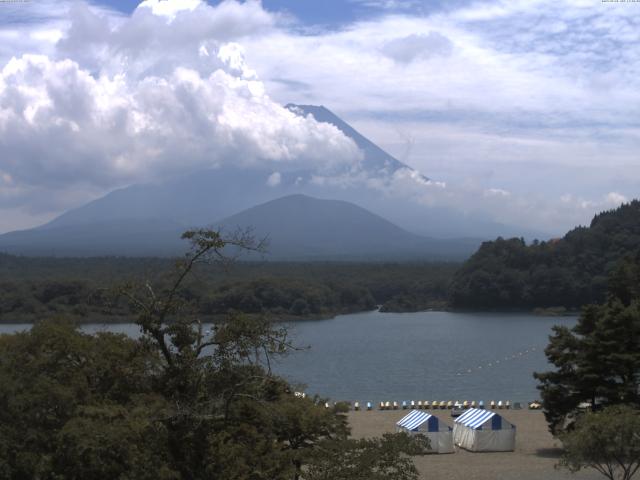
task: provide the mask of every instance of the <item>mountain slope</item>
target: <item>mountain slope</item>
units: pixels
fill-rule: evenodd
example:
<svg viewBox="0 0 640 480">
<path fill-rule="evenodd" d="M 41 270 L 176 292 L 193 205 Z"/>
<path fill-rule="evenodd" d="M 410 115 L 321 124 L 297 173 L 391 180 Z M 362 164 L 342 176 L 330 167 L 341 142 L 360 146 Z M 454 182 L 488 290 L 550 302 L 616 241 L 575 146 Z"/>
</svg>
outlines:
<svg viewBox="0 0 640 480">
<path fill-rule="evenodd" d="M 229 232 L 239 229 L 252 228 L 256 237 L 269 239 L 269 247 L 264 259 L 273 260 L 355 260 L 370 261 L 412 259 L 460 260 L 468 257 L 481 241 L 470 239 L 444 241 L 426 238 L 408 232 L 386 220 L 352 203 L 333 200 L 322 200 L 298 194 L 284 197 L 247 209 L 213 224 Z M 14 232 L 0 236 L 0 251 L 13 254 L 18 253 L 31 255 L 80 256 L 118 255 L 131 256 L 171 256 L 183 254 L 187 246 L 179 237 L 186 228 L 176 223 L 156 221 L 119 220 L 114 222 L 99 222 L 56 226 L 21 232 Z M 256 259 L 255 255 L 248 258 Z"/>
<path fill-rule="evenodd" d="M 627 255 L 634 255 L 640 247 L 640 201 L 635 200 L 614 210 L 606 211 L 595 216 L 589 227 L 577 227 L 560 239 L 527 245 L 520 239 L 505 240 L 500 238 L 492 242 L 486 242 L 463 266 L 456 274 L 450 290 L 452 305 L 461 308 L 527 308 L 561 306 L 574 309 L 589 303 L 601 303 L 605 298 L 607 287 L 607 277 L 614 267 Z"/>
<path fill-rule="evenodd" d="M 290 193 L 304 193 L 339 198 L 360 203 L 362 192 L 345 192 L 343 188 L 319 187 L 312 182 L 314 172 L 302 170 L 279 172 L 282 180 L 279 185 L 271 186 L 266 183 L 273 170 L 265 168 L 237 168 L 230 166 L 194 172 L 159 183 L 134 185 L 114 191 L 79 208 L 66 212 L 41 228 L 142 219 L 140 220 L 162 219 L 185 226 L 209 224 L 214 221 L 255 205 Z M 302 115 L 312 114 L 317 120 L 331 123 L 353 139 L 364 154 L 362 165 L 372 175 L 387 175 L 400 168 L 410 168 L 376 146 L 324 107 L 288 105 L 291 109 Z"/>
<path fill-rule="evenodd" d="M 374 214 L 352 203 L 334 200 L 322 200 L 303 195 L 291 195 L 245 210 L 218 223 L 227 230 L 252 226 L 257 237 L 269 237 L 269 258 L 280 259 L 349 259 L 372 260 L 410 258 L 459 259 L 467 257 L 478 244 L 479 240 L 453 240 L 445 241 L 426 238 L 413 234 Z"/>
<path fill-rule="evenodd" d="M 160 238 L 168 238 L 168 232 L 180 232 L 192 227 L 208 225 L 241 211 L 274 199 L 293 194 L 302 194 L 351 202 L 380 215 L 406 230 L 426 236 L 442 238 L 457 237 L 492 238 L 498 235 L 524 234 L 521 230 L 496 223 L 473 214 L 465 214 L 441 207 L 429 207 L 403 198 L 380 194 L 380 190 L 368 187 L 365 183 L 346 185 L 317 182 L 311 170 L 279 171 L 281 181 L 276 184 L 267 181 L 274 171 L 267 167 L 247 169 L 227 166 L 188 173 L 162 182 L 134 185 L 114 191 L 81 207 L 68 211 L 45 225 L 32 229 L 0 236 L 0 250 L 17 254 L 94 255 L 152 255 L 173 252 L 176 244 L 169 242 L 161 245 Z M 324 107 L 288 105 L 290 109 L 301 115 L 313 115 L 317 120 L 331 123 L 353 139 L 365 155 L 361 163 L 368 177 L 383 181 L 399 169 L 411 169 L 375 145 L 338 117 Z M 434 241 L 433 248 L 440 247 Z"/>
<path fill-rule="evenodd" d="M 107 256 L 173 256 L 185 251 L 186 243 L 180 240 L 180 235 L 186 229 L 176 223 L 159 220 L 123 219 L 66 225 L 51 226 L 28 230 L 11 232 L 0 236 L 0 252 L 19 255 L 71 257 Z"/>
<path fill-rule="evenodd" d="M 287 104 L 286 108 L 300 115 L 312 115 L 316 121 L 332 124 L 353 140 L 364 153 L 364 159 L 363 164 L 368 171 L 388 174 L 402 168 L 410 168 L 383 150 L 361 134 L 329 110 L 322 106 Z"/>
</svg>

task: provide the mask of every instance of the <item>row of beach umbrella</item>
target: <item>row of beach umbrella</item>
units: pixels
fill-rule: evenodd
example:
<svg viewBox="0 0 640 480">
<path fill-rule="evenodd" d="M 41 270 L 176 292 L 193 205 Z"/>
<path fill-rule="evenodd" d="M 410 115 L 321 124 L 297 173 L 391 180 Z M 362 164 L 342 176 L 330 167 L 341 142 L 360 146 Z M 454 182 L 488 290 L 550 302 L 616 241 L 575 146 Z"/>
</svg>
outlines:
<svg viewBox="0 0 640 480">
<path fill-rule="evenodd" d="M 403 401 L 399 403 L 395 401 L 379 402 L 379 410 L 415 409 L 456 409 L 456 410 L 472 408 L 476 408 L 485 409 L 484 401 L 466 401 L 461 402 L 457 401 L 416 401 L 412 400 L 410 401 Z M 494 409 L 510 409 L 512 405 L 510 401 L 497 401 L 492 400 L 489 404 L 489 408 Z M 359 411 L 360 407 L 359 402 L 354 402 L 354 409 Z M 367 409 L 370 409 L 370 402 L 367 402 Z"/>
<path fill-rule="evenodd" d="M 419 409 L 447 409 L 458 410 L 475 408 L 479 409 L 483 409 L 487 408 L 482 400 L 478 402 L 474 401 L 465 401 L 461 402 L 447 401 L 416 401 L 402 401 L 400 404 L 396 401 L 381 401 L 378 406 L 378 410 Z M 489 402 L 488 408 L 492 409 L 521 409 L 522 405 L 518 402 L 514 402 L 512 406 L 511 401 L 493 400 Z M 363 410 L 372 411 L 374 406 L 369 400 L 362 405 L 357 400 L 352 406 L 355 411 Z M 542 408 L 542 404 L 538 401 L 528 402 L 527 407 L 533 410 L 537 410 Z M 332 406 L 327 402 L 324 407 L 329 408 Z"/>
</svg>

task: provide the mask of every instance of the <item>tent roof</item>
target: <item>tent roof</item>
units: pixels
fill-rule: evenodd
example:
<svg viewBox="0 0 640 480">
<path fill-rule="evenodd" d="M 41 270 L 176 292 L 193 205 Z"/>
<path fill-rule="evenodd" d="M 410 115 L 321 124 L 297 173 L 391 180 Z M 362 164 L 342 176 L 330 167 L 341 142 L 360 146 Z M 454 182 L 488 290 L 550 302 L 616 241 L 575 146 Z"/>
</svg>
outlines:
<svg viewBox="0 0 640 480">
<path fill-rule="evenodd" d="M 470 409 L 455 419 L 455 423 L 461 424 L 472 429 L 476 429 L 484 424 L 488 420 L 498 414 L 489 410 L 479 409 Z"/>
<path fill-rule="evenodd" d="M 422 411 L 414 410 L 397 422 L 397 426 L 412 430 L 427 422 L 432 415 Z"/>
</svg>

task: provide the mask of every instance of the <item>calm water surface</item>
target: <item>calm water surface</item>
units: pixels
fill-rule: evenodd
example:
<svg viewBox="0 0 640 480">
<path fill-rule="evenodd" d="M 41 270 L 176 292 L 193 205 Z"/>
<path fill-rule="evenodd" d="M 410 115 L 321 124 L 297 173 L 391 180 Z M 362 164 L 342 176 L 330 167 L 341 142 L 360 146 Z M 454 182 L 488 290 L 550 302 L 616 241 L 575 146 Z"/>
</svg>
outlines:
<svg viewBox="0 0 640 480">
<path fill-rule="evenodd" d="M 290 324 L 296 343 L 312 346 L 309 350 L 295 353 L 277 365 L 277 371 L 290 380 L 306 383 L 308 392 L 321 394 L 336 399 L 370 401 L 411 399 L 434 400 L 459 399 L 529 401 L 539 397 L 532 372 L 545 370 L 549 367 L 543 352 L 554 324 L 572 326 L 576 321 L 575 317 L 542 317 L 529 314 L 455 313 L 446 312 L 393 313 L 368 312 L 359 314 L 347 315 L 324 321 Z"/>
<path fill-rule="evenodd" d="M 463 313 L 438 312 L 398 313 L 369 312 L 340 316 L 329 320 L 287 323 L 295 344 L 310 347 L 276 362 L 274 369 L 293 383 L 305 383 L 306 391 L 339 400 L 379 401 L 384 400 L 492 400 L 530 401 L 538 397 L 532 372 L 546 370 L 548 366 L 543 352 L 553 325 L 574 325 L 576 317 L 541 317 L 527 314 Z M 137 336 L 138 328 L 131 324 L 108 325 L 89 324 L 82 329 L 92 333 L 103 330 L 115 331 Z M 0 333 L 27 329 L 29 325 L 0 325 Z"/>
</svg>

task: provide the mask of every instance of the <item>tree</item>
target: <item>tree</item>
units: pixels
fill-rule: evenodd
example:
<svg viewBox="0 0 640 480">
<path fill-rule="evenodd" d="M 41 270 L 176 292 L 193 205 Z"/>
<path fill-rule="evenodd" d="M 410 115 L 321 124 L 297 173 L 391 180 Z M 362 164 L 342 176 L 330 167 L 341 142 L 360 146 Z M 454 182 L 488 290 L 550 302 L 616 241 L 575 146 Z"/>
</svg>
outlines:
<svg viewBox="0 0 640 480">
<path fill-rule="evenodd" d="M 539 388 L 542 395 L 545 415 L 554 435 L 566 430 L 576 418 L 579 404 L 587 402 L 594 408 L 601 406 L 620 404 L 640 405 L 640 299 L 637 295 L 637 285 L 631 281 L 626 288 L 620 278 L 632 278 L 640 272 L 640 257 L 626 259 L 611 276 L 611 289 L 607 302 L 601 305 L 592 305 L 585 307 L 577 324 L 574 328 L 556 327 L 545 352 L 550 363 L 557 368 L 552 371 L 533 374 L 540 382 Z"/>
<path fill-rule="evenodd" d="M 630 480 L 637 472 L 640 467 L 640 412 L 635 408 L 620 405 L 608 407 L 597 413 L 590 412 L 582 415 L 576 422 L 573 429 L 560 436 L 564 446 L 564 452 L 559 466 L 567 468 L 573 472 L 586 468 L 593 468 L 610 480 Z"/>
<path fill-rule="evenodd" d="M 137 313 L 143 335 L 139 340 L 112 334 L 85 335 L 67 321 L 43 321 L 27 332 L 0 337 L 0 480 L 52 479 L 129 479 L 194 480 L 217 478 L 228 480 L 292 480 L 313 470 L 318 476 L 335 470 L 334 460 L 344 461 L 346 472 L 357 461 L 365 478 L 379 478 L 386 473 L 399 480 L 414 478 L 400 475 L 416 471 L 407 455 L 418 451 L 409 438 L 396 445 L 391 438 L 351 441 L 342 405 L 327 410 L 319 399 L 297 398 L 288 383 L 271 372 L 271 358 L 295 348 L 288 340 L 287 331 L 261 317 L 232 314 L 207 331 L 198 319 L 196 300 L 184 281 L 205 261 L 228 262 L 231 248 L 260 249 L 261 245 L 245 234 L 224 238 L 220 232 L 199 229 L 182 235 L 191 242 L 192 249 L 177 265 L 167 281 L 130 284 L 118 289 Z M 340 448 L 351 454 L 335 458 Z"/>
<path fill-rule="evenodd" d="M 450 303 L 458 308 L 542 308 L 562 306 L 569 309 L 575 309 L 589 303 L 601 303 L 606 300 L 607 290 L 606 279 L 614 265 L 626 256 L 635 252 L 640 244 L 640 200 L 635 200 L 614 210 L 601 213 L 594 217 L 589 227 L 578 227 L 568 232 L 563 238 L 526 245 L 522 239 L 497 239 L 491 242 L 485 242 L 472 257 L 468 259 L 456 273 L 450 287 Z"/>
<path fill-rule="evenodd" d="M 140 478 L 173 478 L 164 474 L 171 470 L 158 452 L 166 451 L 165 436 L 158 429 L 162 425 L 153 419 L 163 416 L 170 406 L 153 392 L 153 379 L 157 371 L 159 358 L 153 350 L 123 335 L 103 333 L 94 336 L 82 334 L 70 323 L 59 319 L 37 323 L 30 331 L 0 336 L 0 473 L 0 479 L 63 478 L 125 479 L 128 472 L 145 472 Z"/>
<path fill-rule="evenodd" d="M 343 439 L 339 441 L 326 441 L 320 444 L 304 476 L 306 480 L 418 480 L 418 471 L 409 456 L 425 454 L 428 450 L 429 442 L 427 438 L 420 435 L 413 437 L 401 432 L 401 434 L 384 434 L 382 438 L 364 439 Z"/>
</svg>

